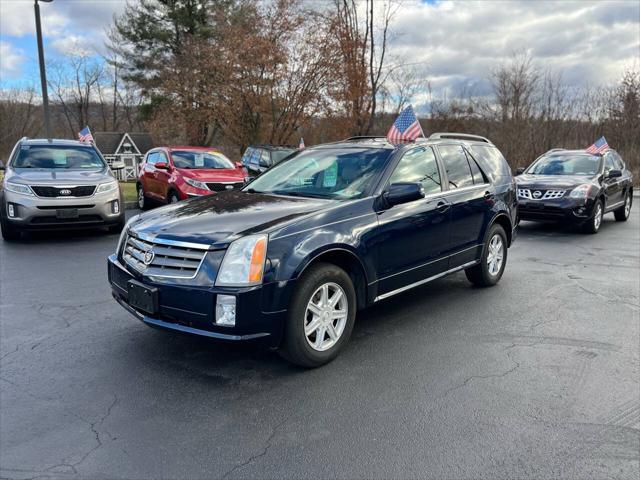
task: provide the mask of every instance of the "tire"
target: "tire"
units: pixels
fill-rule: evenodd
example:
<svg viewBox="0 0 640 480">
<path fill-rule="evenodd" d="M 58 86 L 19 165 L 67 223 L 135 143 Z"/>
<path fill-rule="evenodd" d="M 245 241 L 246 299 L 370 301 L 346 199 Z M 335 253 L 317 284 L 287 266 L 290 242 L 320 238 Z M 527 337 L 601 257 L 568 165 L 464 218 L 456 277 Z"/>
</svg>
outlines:
<svg viewBox="0 0 640 480">
<path fill-rule="evenodd" d="M 169 192 L 167 203 L 170 204 L 178 203 L 180 200 L 176 192 L 172 191 Z"/>
<path fill-rule="evenodd" d="M 18 241 L 21 237 L 21 230 L 12 225 L 5 221 L 0 218 L 0 229 L 4 240 L 9 242 Z"/>
<path fill-rule="evenodd" d="M 614 213 L 615 220 L 621 222 L 627 221 L 630 215 L 630 211 L 632 206 L 632 191 L 628 191 L 625 197 L 625 202 L 623 206 L 615 210 Z"/>
<path fill-rule="evenodd" d="M 108 228 L 109 233 L 120 233 L 124 228 L 126 221 L 125 223 L 125 218 L 123 215 L 121 219 L 116 225 L 113 225 L 109 227 Z"/>
<path fill-rule="evenodd" d="M 583 225 L 583 232 L 590 234 L 595 234 L 599 231 L 602 221 L 604 215 L 604 211 L 603 204 L 602 200 L 597 200 L 593 210 L 593 214 L 591 218 Z"/>
<path fill-rule="evenodd" d="M 465 273 L 468 280 L 474 285 L 481 287 L 487 287 L 492 286 L 498 283 L 502 276 L 506 267 L 508 251 L 507 244 L 507 237 L 504 228 L 498 224 L 493 224 L 489 230 L 483 250 L 480 263 L 472 267 L 465 269 Z"/>
<path fill-rule="evenodd" d="M 144 192 L 144 188 L 142 184 L 138 184 L 137 187 L 138 198 L 137 199 L 138 208 L 141 210 L 147 210 L 150 208 L 149 201 L 146 196 Z"/>
<path fill-rule="evenodd" d="M 308 368 L 318 367 L 335 359 L 348 340 L 352 332 L 355 320 L 357 303 L 355 290 L 351 279 L 344 270 L 332 264 L 319 263 L 310 267 L 300 278 L 288 310 L 284 338 L 279 353 L 287 360 L 297 365 Z M 326 300 L 338 302 L 334 307 L 327 305 Z M 333 318 L 331 312 L 345 312 Z M 313 323 L 317 328 L 308 329 Z M 314 313 L 314 308 L 319 314 Z M 305 334 L 305 326 L 308 330 Z"/>
</svg>

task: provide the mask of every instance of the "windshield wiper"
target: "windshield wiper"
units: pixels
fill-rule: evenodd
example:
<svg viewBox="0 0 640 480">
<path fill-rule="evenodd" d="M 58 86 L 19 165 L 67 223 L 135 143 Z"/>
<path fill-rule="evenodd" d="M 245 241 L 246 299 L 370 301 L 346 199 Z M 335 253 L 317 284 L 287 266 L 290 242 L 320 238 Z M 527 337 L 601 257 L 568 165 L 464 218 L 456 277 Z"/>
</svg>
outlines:
<svg viewBox="0 0 640 480">
<path fill-rule="evenodd" d="M 250 189 L 244 190 L 245 193 L 253 193 L 251 194 L 258 193 L 256 194 L 264 193 L 264 192 L 256 190 L 252 188 L 248 188 Z"/>
<path fill-rule="evenodd" d="M 292 196 L 296 197 L 319 198 L 327 198 L 325 195 L 317 194 L 302 192 L 282 190 L 275 190 L 271 192 L 271 193 L 279 195 Z"/>
</svg>

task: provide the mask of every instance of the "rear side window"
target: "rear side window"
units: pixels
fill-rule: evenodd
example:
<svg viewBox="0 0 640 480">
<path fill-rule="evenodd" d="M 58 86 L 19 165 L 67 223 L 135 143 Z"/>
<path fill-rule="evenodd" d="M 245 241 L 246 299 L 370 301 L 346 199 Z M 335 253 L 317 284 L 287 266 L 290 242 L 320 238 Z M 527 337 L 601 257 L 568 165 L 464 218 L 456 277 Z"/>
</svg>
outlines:
<svg viewBox="0 0 640 480">
<path fill-rule="evenodd" d="M 474 184 L 481 184 L 485 183 L 485 179 L 479 167 L 473 158 L 468 152 L 464 152 L 467 154 L 467 159 L 469 163 L 472 173 Z"/>
<path fill-rule="evenodd" d="M 447 145 L 438 147 L 441 156 L 446 170 L 449 183 L 449 188 L 461 188 L 474 185 L 473 177 L 466 154 L 460 145 Z"/>
<path fill-rule="evenodd" d="M 426 194 L 440 192 L 442 189 L 439 171 L 433 150 L 429 147 L 425 148 L 420 147 L 412 150 L 404 154 L 397 166 L 390 179 L 390 183 L 405 182 L 421 182 Z"/>
<path fill-rule="evenodd" d="M 511 177 L 512 174 L 507 162 L 501 153 L 496 147 L 488 145 L 472 145 L 470 148 L 473 155 L 479 163 L 485 173 L 494 181 L 497 177 L 504 176 Z"/>
</svg>

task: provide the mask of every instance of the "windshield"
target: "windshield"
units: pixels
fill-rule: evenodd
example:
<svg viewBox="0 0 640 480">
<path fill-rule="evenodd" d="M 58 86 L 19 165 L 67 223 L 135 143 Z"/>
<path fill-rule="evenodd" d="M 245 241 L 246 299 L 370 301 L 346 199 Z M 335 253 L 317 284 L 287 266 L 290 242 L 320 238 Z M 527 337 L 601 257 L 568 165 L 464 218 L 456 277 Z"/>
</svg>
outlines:
<svg viewBox="0 0 640 480">
<path fill-rule="evenodd" d="M 214 151 L 173 151 L 171 153 L 174 165 L 177 168 L 192 169 L 234 169 L 235 167 L 232 161 L 221 153 Z"/>
<path fill-rule="evenodd" d="M 601 159 L 600 157 L 586 154 L 578 154 L 576 155 L 554 155 L 543 157 L 528 169 L 527 174 L 538 175 L 595 175 L 599 172 Z"/>
<path fill-rule="evenodd" d="M 94 148 L 90 147 L 77 146 L 47 145 L 21 145 L 18 155 L 12 163 L 13 168 L 68 169 L 66 170 L 101 170 L 107 167 Z"/>
<path fill-rule="evenodd" d="M 244 191 L 299 196 L 348 199 L 361 197 L 370 189 L 383 168 L 391 150 L 364 148 L 336 148 L 328 149 L 304 150 L 289 159 L 280 163 L 260 176 L 247 187 Z"/>
<path fill-rule="evenodd" d="M 290 150 L 275 150 L 271 152 L 271 156 L 274 164 L 278 163 L 295 151 L 292 149 Z"/>
</svg>

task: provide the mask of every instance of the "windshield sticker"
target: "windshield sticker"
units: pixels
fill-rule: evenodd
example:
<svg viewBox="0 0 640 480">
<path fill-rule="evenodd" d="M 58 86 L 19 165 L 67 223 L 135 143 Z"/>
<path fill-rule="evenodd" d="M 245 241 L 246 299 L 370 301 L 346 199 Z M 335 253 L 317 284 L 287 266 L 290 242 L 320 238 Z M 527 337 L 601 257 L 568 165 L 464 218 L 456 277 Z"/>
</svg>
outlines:
<svg viewBox="0 0 640 480">
<path fill-rule="evenodd" d="M 324 172 L 323 187 L 327 188 L 331 188 L 336 186 L 337 180 L 337 175 L 338 167 L 337 162 L 333 162 Z"/>
<path fill-rule="evenodd" d="M 64 151 L 58 150 L 54 150 L 53 155 L 53 159 L 55 164 L 58 165 L 66 165 L 67 161 L 66 154 Z"/>
<path fill-rule="evenodd" d="M 195 157 L 195 166 L 198 167 L 203 167 L 205 163 L 204 160 L 204 155 L 202 154 L 197 154 Z"/>
</svg>

